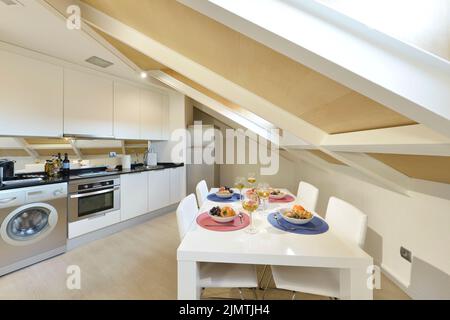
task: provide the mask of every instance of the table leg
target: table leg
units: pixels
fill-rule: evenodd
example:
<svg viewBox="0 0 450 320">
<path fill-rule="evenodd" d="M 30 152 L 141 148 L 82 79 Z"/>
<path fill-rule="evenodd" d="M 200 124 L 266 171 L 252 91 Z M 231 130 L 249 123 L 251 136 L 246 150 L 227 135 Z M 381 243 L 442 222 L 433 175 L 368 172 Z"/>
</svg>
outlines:
<svg viewBox="0 0 450 320">
<path fill-rule="evenodd" d="M 364 267 L 358 267 L 360 268 L 342 269 L 340 271 L 340 298 L 344 300 L 373 300 L 373 290 L 368 284 L 370 281 L 371 274 L 368 273 L 368 269 Z"/>
<path fill-rule="evenodd" d="M 199 300 L 201 293 L 201 289 L 199 285 L 199 263 L 195 261 L 178 261 L 178 300 Z"/>
</svg>

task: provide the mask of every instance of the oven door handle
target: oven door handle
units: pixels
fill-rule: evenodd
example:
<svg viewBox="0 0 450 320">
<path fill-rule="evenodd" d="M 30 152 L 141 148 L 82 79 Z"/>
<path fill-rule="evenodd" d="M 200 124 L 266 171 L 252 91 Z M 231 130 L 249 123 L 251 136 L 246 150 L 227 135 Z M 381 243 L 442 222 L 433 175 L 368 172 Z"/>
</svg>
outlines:
<svg viewBox="0 0 450 320">
<path fill-rule="evenodd" d="M 117 187 L 109 189 L 96 191 L 88 193 L 76 194 L 70 196 L 71 199 L 82 198 L 90 196 L 102 194 L 109 193 L 109 192 L 116 191 L 120 189 L 120 187 Z"/>
</svg>

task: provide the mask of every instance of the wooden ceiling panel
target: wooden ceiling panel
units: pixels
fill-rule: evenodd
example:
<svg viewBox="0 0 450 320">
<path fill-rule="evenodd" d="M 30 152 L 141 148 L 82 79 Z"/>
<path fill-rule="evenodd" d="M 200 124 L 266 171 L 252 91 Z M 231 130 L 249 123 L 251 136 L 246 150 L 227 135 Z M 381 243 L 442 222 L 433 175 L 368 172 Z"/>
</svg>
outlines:
<svg viewBox="0 0 450 320">
<path fill-rule="evenodd" d="M 342 165 L 347 165 L 337 159 L 327 154 L 322 151 L 318 150 L 309 150 L 309 152 L 327 162 L 331 164 Z"/>
<path fill-rule="evenodd" d="M 376 129 L 408 125 L 415 124 L 415 122 L 410 120 L 395 112 L 390 111 L 380 104 L 368 98 L 353 91 L 330 102 L 314 109 L 302 116 L 309 122 L 329 133 L 335 134 L 356 131 Z"/>
<path fill-rule="evenodd" d="M 381 105 L 263 45 L 173 0 L 83 0 L 83 1 L 167 46 L 185 56 L 293 114 L 331 134 L 413 124 L 411 120 Z M 135 53 L 131 54 L 124 44 L 106 39 L 137 64 L 145 65 L 145 58 Z"/>
<path fill-rule="evenodd" d="M 116 39 L 103 32 L 98 29 L 93 27 L 93 29 L 107 41 L 127 58 L 135 64 L 142 70 L 160 70 L 165 68 L 165 66 L 145 55 L 131 47 Z"/>
<path fill-rule="evenodd" d="M 408 176 L 413 178 L 450 184 L 450 157 L 440 156 L 407 155 L 391 154 L 368 154 L 372 157 L 378 160 L 400 172 Z"/>
</svg>

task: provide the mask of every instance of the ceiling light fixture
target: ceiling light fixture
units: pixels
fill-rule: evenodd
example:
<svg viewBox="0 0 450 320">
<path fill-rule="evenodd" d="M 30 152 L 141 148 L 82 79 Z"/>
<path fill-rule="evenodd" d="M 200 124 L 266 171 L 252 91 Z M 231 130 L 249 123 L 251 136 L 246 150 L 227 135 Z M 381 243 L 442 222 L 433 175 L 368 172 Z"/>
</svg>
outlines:
<svg viewBox="0 0 450 320">
<path fill-rule="evenodd" d="M 148 75 L 147 74 L 147 73 L 143 71 L 143 72 L 140 73 L 140 77 L 143 79 L 146 79 Z"/>
</svg>

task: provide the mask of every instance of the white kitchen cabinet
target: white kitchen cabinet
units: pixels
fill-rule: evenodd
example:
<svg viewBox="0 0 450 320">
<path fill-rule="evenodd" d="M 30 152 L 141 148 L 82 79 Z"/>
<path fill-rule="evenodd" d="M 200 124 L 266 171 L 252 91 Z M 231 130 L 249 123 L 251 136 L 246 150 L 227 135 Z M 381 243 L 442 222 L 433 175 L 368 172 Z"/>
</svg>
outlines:
<svg viewBox="0 0 450 320">
<path fill-rule="evenodd" d="M 0 106 L 2 113 L 0 120 L 0 135 L 17 136 L 33 136 L 60 137 L 63 133 L 63 68 L 37 60 L 4 51 L 0 51 Z"/>
<path fill-rule="evenodd" d="M 140 139 L 140 92 L 139 88 L 120 82 L 114 82 L 114 137 L 121 139 Z"/>
<path fill-rule="evenodd" d="M 119 210 L 115 211 L 109 212 L 104 215 L 97 216 L 70 223 L 68 225 L 68 238 L 72 239 L 85 234 L 119 223 L 121 219 L 121 215 Z"/>
<path fill-rule="evenodd" d="M 154 91 L 142 89 L 140 94 L 141 106 L 140 113 L 141 111 L 141 139 L 152 140 L 163 140 L 167 138 L 169 115 L 168 97 L 165 95 Z"/>
<path fill-rule="evenodd" d="M 122 221 L 130 219 L 139 216 L 148 212 L 148 189 L 148 172 L 142 172 L 138 173 L 126 174 L 121 175 L 121 213 Z"/>
<path fill-rule="evenodd" d="M 157 210 L 165 207 L 170 205 L 170 197 L 171 199 L 170 190 L 170 182 L 171 182 L 169 169 L 164 170 L 148 171 L 148 187 L 149 185 L 148 194 L 148 210 L 149 212 Z"/>
<path fill-rule="evenodd" d="M 185 179 L 183 178 L 184 172 L 185 172 L 184 167 L 179 167 L 175 168 L 168 169 L 169 173 L 170 171 L 170 204 L 173 204 L 178 202 L 182 200 L 182 199 L 185 195 Z"/>
<path fill-rule="evenodd" d="M 68 69 L 64 69 L 64 133 L 68 135 L 92 136 L 101 137 L 113 137 L 113 80 L 90 74 Z"/>
</svg>

